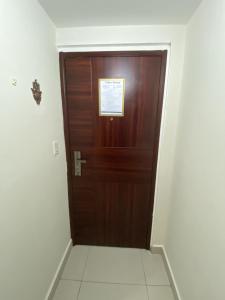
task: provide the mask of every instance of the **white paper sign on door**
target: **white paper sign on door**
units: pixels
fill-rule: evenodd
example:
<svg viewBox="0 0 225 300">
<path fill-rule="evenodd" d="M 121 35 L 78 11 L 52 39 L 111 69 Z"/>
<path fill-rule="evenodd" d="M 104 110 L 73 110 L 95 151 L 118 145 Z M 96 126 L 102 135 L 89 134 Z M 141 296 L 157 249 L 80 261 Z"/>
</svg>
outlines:
<svg viewBox="0 0 225 300">
<path fill-rule="evenodd" d="M 118 79 L 99 79 L 99 115 L 102 116 L 124 116 L 124 107 L 125 85 L 125 79 L 120 78 Z"/>
</svg>

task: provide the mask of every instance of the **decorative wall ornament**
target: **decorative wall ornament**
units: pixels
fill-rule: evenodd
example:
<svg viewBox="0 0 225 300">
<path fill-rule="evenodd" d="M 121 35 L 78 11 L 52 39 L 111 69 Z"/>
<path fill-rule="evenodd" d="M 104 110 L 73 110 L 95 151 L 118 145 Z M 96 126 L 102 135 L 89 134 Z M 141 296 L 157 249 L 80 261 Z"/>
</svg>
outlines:
<svg viewBox="0 0 225 300">
<path fill-rule="evenodd" d="M 33 88 L 31 88 L 31 90 L 33 94 L 33 96 L 37 104 L 40 105 L 42 95 L 42 91 L 40 89 L 40 85 L 37 80 L 36 78 L 35 81 L 33 83 Z"/>
</svg>

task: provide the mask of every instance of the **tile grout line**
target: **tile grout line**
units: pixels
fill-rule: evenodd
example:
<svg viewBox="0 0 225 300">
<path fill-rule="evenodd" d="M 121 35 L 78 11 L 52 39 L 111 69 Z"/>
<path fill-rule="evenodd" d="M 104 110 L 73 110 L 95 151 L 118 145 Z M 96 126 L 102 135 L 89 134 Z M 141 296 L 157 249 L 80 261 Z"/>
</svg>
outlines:
<svg viewBox="0 0 225 300">
<path fill-rule="evenodd" d="M 144 266 L 143 257 L 142 252 L 145 250 L 139 250 L 140 252 L 139 251 L 140 254 L 141 262 L 143 270 L 145 280 L 145 284 L 147 295 L 148 300 L 150 300 L 148 289 L 147 282 L 146 274 Z"/>
<path fill-rule="evenodd" d="M 108 285 L 115 285 L 130 286 L 142 286 L 142 287 L 146 285 L 144 284 L 133 283 L 123 282 L 124 283 L 118 282 L 112 282 L 96 281 L 92 281 L 88 280 L 87 282 L 86 280 L 82 282 L 89 283 L 103 284 Z"/>
<path fill-rule="evenodd" d="M 81 281 L 83 282 L 84 281 L 84 277 L 87 266 L 88 261 L 90 252 L 91 250 L 90 245 L 88 248 L 87 256 L 85 261 L 84 268 Z"/>
<path fill-rule="evenodd" d="M 87 256 L 85 261 L 84 268 L 81 278 L 80 285 L 77 296 L 77 298 L 76 296 L 77 300 L 79 299 L 79 297 L 82 285 L 84 281 L 84 277 L 86 269 L 89 256 L 90 250 L 90 246 L 88 246 Z"/>
<path fill-rule="evenodd" d="M 75 282 L 92 283 L 100 284 L 117 285 L 121 285 L 138 286 L 147 286 L 164 287 L 170 287 L 170 285 L 164 284 L 148 284 L 144 283 L 142 284 L 138 283 L 134 283 L 124 282 L 123 283 L 119 282 L 113 282 L 101 281 L 85 280 L 77 280 L 68 278 L 64 278 L 60 280 L 63 281 L 71 281 Z"/>
<path fill-rule="evenodd" d="M 77 295 L 76 300 L 78 300 L 81 288 L 82 282 L 81 280 L 80 283 L 79 289 Z"/>
</svg>

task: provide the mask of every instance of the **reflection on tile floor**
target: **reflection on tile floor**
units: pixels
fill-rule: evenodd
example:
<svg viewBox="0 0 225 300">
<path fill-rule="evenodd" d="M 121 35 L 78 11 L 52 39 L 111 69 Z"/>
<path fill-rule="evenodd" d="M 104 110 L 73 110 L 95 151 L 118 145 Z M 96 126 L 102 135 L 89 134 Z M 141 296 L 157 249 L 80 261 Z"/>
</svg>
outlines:
<svg viewBox="0 0 225 300">
<path fill-rule="evenodd" d="M 101 247 L 75 246 L 72 250 L 64 270 L 53 300 L 174 300 L 173 295 L 163 261 L 160 255 L 150 253 L 149 251 L 136 249 Z"/>
</svg>

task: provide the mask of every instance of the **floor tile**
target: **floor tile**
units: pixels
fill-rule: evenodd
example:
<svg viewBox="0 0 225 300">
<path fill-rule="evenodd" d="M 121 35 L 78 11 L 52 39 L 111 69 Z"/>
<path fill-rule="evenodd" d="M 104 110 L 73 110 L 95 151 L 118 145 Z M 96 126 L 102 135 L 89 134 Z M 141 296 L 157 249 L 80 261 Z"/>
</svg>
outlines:
<svg viewBox="0 0 225 300">
<path fill-rule="evenodd" d="M 145 286 L 129 285 L 112 284 L 90 283 L 82 283 L 82 284 L 78 300 L 147 300 L 148 298 L 147 294 L 147 290 Z"/>
<path fill-rule="evenodd" d="M 149 300 L 175 300 L 173 294 L 171 287 L 167 286 L 148 286 Z"/>
<path fill-rule="evenodd" d="M 141 284 L 145 284 L 145 278 L 141 258 L 141 254 L 140 250 L 134 249 L 119 248 L 97 247 L 90 247 L 90 250 L 88 258 L 84 277 L 84 281 L 99 282 L 114 283 Z"/>
<path fill-rule="evenodd" d="M 62 279 L 82 280 L 82 279 L 84 272 L 85 265 L 87 260 L 88 252 L 89 251 L 87 246 L 75 246 L 72 250 L 69 258 L 65 267 L 62 275 Z"/>
<path fill-rule="evenodd" d="M 76 300 L 77 298 L 80 286 L 81 283 L 79 282 L 64 280 L 60 280 L 59 284 L 54 295 L 53 300 Z"/>
<path fill-rule="evenodd" d="M 170 285 L 166 270 L 164 264 L 163 260 L 161 256 L 161 255 L 156 254 L 152 254 L 148 251 L 146 250 L 142 250 L 142 254 L 144 267 L 146 277 L 146 281 L 148 285 Z"/>
</svg>

